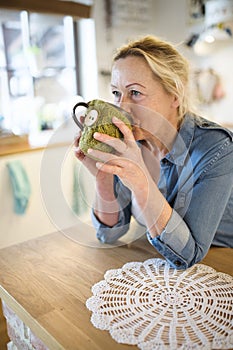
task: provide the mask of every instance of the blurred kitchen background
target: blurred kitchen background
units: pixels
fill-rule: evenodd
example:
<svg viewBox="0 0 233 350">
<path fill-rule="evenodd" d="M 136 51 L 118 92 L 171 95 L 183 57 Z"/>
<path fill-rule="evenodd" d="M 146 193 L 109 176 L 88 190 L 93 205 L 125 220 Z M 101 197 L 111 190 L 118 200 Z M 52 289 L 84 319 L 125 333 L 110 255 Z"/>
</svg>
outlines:
<svg viewBox="0 0 233 350">
<path fill-rule="evenodd" d="M 204 116 L 233 130 L 233 0 L 84 0 L 75 2 L 77 6 L 74 11 L 69 1 L 54 0 L 50 2 L 43 0 L 31 0 L 31 8 L 23 7 L 17 8 L 17 1 L 0 0 L 0 187 L 0 248 L 15 243 L 74 224 L 76 220 L 69 208 L 64 208 L 64 223 L 57 226 L 41 196 L 41 171 L 46 149 L 51 149 L 52 158 L 63 156 L 61 180 L 67 202 L 73 202 L 75 190 L 80 192 L 74 177 L 74 161 L 72 153 L 67 151 L 73 141 L 75 127 L 71 119 L 72 106 L 78 101 L 99 98 L 111 101 L 112 97 L 109 89 L 111 61 L 114 50 L 128 40 L 146 34 L 153 34 L 171 42 L 189 59 L 192 70 L 193 93 L 197 100 L 199 109 Z M 29 188 L 27 196 L 28 203 L 20 214 L 16 211 L 17 192 L 9 170 L 9 164 L 19 161 Z M 81 197 L 84 198 L 90 187 L 87 181 L 81 188 Z M 63 11 L 59 12 L 60 6 L 54 6 L 54 14 L 50 7 L 57 2 L 63 4 Z M 50 185 L 49 176 L 55 176 L 52 169 L 48 169 L 48 189 Z M 88 175 L 84 174 L 85 178 L 89 180 Z M 54 204 L 59 206 L 55 199 Z M 15 2 L 15 7 L 10 6 Z"/>
</svg>

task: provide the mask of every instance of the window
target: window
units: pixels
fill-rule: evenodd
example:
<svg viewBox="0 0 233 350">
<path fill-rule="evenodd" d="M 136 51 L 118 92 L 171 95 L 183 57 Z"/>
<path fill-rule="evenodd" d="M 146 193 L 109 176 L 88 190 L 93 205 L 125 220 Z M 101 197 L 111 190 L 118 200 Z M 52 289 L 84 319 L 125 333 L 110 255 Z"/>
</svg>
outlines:
<svg viewBox="0 0 233 350">
<path fill-rule="evenodd" d="M 76 37 L 75 24 L 71 16 L 67 16 L 47 15 L 35 13 L 29 13 L 26 11 L 13 11 L 1 10 L 0 25 L 0 116 L 1 126 L 12 131 L 16 134 L 30 134 L 39 132 L 50 129 L 54 129 L 62 123 L 67 117 L 68 110 L 67 105 L 72 98 L 78 94 L 78 85 L 75 47 L 77 46 Z"/>
</svg>

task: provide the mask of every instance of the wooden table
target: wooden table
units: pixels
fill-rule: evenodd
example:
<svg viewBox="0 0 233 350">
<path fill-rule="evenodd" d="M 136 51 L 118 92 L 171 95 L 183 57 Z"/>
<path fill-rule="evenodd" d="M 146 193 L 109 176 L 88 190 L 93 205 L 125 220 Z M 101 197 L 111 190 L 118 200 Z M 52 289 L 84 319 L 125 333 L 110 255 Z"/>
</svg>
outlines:
<svg viewBox="0 0 233 350">
<path fill-rule="evenodd" d="M 119 344 L 113 340 L 107 331 L 102 331 L 95 328 L 90 321 L 91 312 L 85 306 L 86 300 L 92 295 L 91 286 L 102 279 L 106 270 L 120 268 L 127 262 L 134 261 L 143 261 L 153 257 L 160 257 L 147 241 L 145 236 L 130 244 L 109 249 L 92 248 L 77 244 L 62 234 L 58 232 L 0 250 L 0 297 L 50 350 L 74 350 L 78 349 L 87 350 L 119 349 L 123 350 L 137 348 L 131 346 Z M 219 271 L 233 275 L 233 249 L 227 248 L 211 248 L 203 263 L 212 267 Z"/>
</svg>

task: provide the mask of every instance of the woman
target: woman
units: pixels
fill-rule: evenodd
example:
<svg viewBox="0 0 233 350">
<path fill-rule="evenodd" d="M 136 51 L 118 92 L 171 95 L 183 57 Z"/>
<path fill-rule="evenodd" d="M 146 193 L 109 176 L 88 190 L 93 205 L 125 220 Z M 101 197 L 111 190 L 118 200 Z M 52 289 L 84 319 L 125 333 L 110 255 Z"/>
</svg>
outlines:
<svg viewBox="0 0 233 350">
<path fill-rule="evenodd" d="M 233 133 L 222 127 L 195 115 L 192 111 L 189 94 L 189 69 L 187 61 L 173 46 L 152 36 L 146 36 L 119 49 L 114 57 L 111 84 L 115 104 L 126 110 L 132 115 L 134 123 L 132 132 L 121 120 L 112 119 L 124 136 L 123 141 L 104 134 L 94 133 L 96 140 L 110 144 L 116 151 L 114 155 L 90 149 L 88 152 L 92 157 L 85 156 L 77 147 L 76 156 L 96 177 L 96 198 L 93 210 L 93 221 L 97 230 L 97 236 L 100 241 L 110 243 L 117 239 L 128 231 L 131 216 L 134 216 L 139 223 L 145 226 L 148 239 L 158 252 L 176 269 L 185 269 L 200 261 L 206 254 L 211 244 L 226 247 L 233 247 Z M 99 160 L 94 162 L 93 157 Z"/>
</svg>

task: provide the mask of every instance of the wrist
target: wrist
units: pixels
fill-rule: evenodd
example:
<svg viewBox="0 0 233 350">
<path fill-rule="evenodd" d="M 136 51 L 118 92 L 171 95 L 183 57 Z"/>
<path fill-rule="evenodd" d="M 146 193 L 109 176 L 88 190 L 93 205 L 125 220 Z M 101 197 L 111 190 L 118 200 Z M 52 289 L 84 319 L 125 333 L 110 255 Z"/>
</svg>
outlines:
<svg viewBox="0 0 233 350">
<path fill-rule="evenodd" d="M 99 174 L 96 178 L 96 194 L 101 197 L 108 198 L 115 198 L 114 191 L 114 179 L 112 175 L 105 174 L 104 176 L 99 176 Z"/>
</svg>

